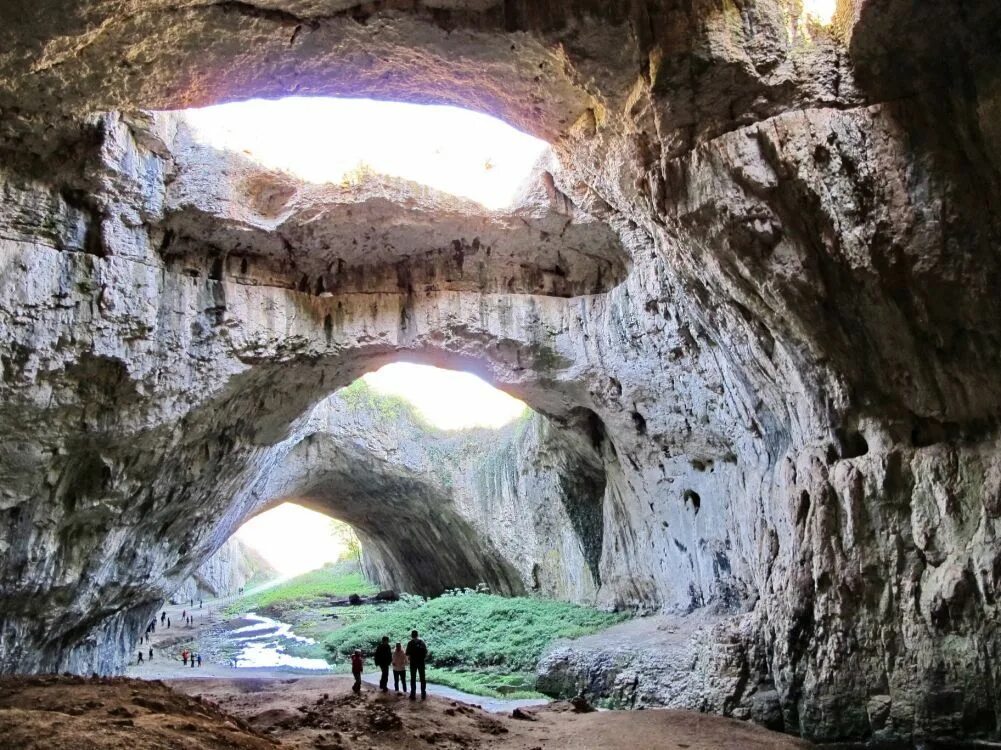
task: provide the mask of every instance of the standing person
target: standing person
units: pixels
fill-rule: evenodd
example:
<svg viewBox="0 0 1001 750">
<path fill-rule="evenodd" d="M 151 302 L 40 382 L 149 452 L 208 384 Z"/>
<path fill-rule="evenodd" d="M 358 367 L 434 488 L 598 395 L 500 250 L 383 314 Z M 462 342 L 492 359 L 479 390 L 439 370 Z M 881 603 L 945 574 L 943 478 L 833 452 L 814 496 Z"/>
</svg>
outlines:
<svg viewBox="0 0 1001 750">
<path fill-rule="evenodd" d="M 361 693 L 361 681 L 363 670 L 363 657 L 360 649 L 355 649 L 351 659 L 352 671 L 354 678 L 354 683 L 352 689 L 355 693 Z"/>
<path fill-rule="evenodd" d="M 162 626 L 163 625 L 166 617 L 166 612 L 165 610 L 161 612 L 161 616 L 160 620 Z M 154 629 L 155 627 L 155 619 L 154 621 Z"/>
<path fill-rule="evenodd" d="M 148 660 L 151 662 L 153 658 L 153 649 L 154 648 L 150 647 L 148 653 Z"/>
<path fill-rule="evenodd" d="M 171 627 L 171 621 L 169 617 L 167 619 L 166 625 L 168 629 Z"/>
<path fill-rule="evenodd" d="M 381 669 L 380 688 L 382 692 L 388 692 L 389 669 L 393 660 L 392 649 L 391 649 L 388 636 L 384 636 L 375 650 L 374 657 L 375 664 Z"/>
<path fill-rule="evenodd" d="M 137 665 L 143 664 L 144 662 L 143 656 L 143 652 L 140 650 L 138 653 Z"/>
<path fill-rule="evenodd" d="M 187 611 L 186 610 L 182 610 L 182 618 L 186 618 L 187 615 Z"/>
<path fill-rule="evenodd" d="M 192 652 L 190 656 L 190 667 L 193 668 L 195 667 L 195 654 Z"/>
<path fill-rule="evenodd" d="M 187 666 L 188 658 L 188 651 L 183 649 L 182 654 L 182 661 L 184 666 Z"/>
<path fill-rule="evenodd" d="M 200 652 L 197 657 L 198 667 L 200 668 L 202 665 L 202 658 L 200 654 Z"/>
<path fill-rule="evenodd" d="M 403 651 L 401 643 L 397 641 L 392 657 L 392 663 L 394 674 L 394 688 L 396 693 L 400 693 L 400 686 L 402 682 L 403 691 L 407 692 L 407 684 L 406 669 L 408 661 L 406 653 Z"/>
<path fill-rule="evenodd" d="M 413 630 L 405 652 L 410 664 L 410 677 L 411 681 L 410 700 L 416 700 L 416 685 L 418 674 L 420 678 L 421 694 L 422 701 L 426 699 L 426 685 L 425 664 L 428 651 L 426 643 L 420 638 L 417 630 Z"/>
</svg>

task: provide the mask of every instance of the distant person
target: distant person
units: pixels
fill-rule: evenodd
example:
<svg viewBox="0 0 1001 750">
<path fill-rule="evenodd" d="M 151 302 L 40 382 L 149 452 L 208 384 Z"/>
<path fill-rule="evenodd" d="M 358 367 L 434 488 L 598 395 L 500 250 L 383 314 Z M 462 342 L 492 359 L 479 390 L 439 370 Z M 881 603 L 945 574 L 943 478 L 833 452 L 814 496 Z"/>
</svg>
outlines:
<svg viewBox="0 0 1001 750">
<path fill-rule="evenodd" d="M 394 688 L 397 693 L 400 693 L 400 686 L 402 682 L 403 693 L 407 691 L 407 684 L 406 669 L 408 661 L 406 653 L 403 651 L 401 643 L 397 641 L 392 657 L 392 664 L 394 675 Z"/>
<path fill-rule="evenodd" d="M 200 654 L 198 654 L 197 659 L 198 667 L 200 668 L 202 665 L 202 658 Z"/>
<path fill-rule="evenodd" d="M 193 652 L 190 656 L 190 667 L 193 668 L 195 667 L 195 656 Z"/>
<path fill-rule="evenodd" d="M 162 611 L 160 621 L 161 621 L 161 625 L 163 625 L 166 617 L 166 610 Z M 155 619 L 154 621 L 154 629 L 155 627 Z"/>
<path fill-rule="evenodd" d="M 184 666 L 187 666 L 188 660 L 188 652 L 189 651 L 186 650 L 182 651 L 182 662 Z"/>
<path fill-rule="evenodd" d="M 140 650 L 138 653 L 137 665 L 142 664 L 144 663 L 143 654 L 144 653 Z"/>
<path fill-rule="evenodd" d="M 151 662 L 153 658 L 153 649 L 151 646 L 148 651 L 148 660 Z"/>
<path fill-rule="evenodd" d="M 187 614 L 186 610 L 182 610 L 182 618 L 185 618 L 186 620 Z"/>
<path fill-rule="evenodd" d="M 360 649 L 356 649 L 352 655 L 351 660 L 352 673 L 354 677 L 354 683 L 352 689 L 355 693 L 361 693 L 361 682 L 363 670 L 363 657 Z"/>
<path fill-rule="evenodd" d="M 201 599 L 199 599 L 199 608 L 200 610 L 203 606 L 203 600 Z"/>
<path fill-rule="evenodd" d="M 411 685 L 410 696 L 411 701 L 416 699 L 416 685 L 418 674 L 420 678 L 421 696 L 422 700 L 426 700 L 426 684 L 425 665 L 428 651 L 426 643 L 420 638 L 417 630 L 412 630 L 411 638 L 407 645 L 405 653 L 409 660 Z"/>
<path fill-rule="evenodd" d="M 171 626 L 171 620 L 168 616 L 166 623 L 166 626 L 169 630 Z"/>
<path fill-rule="evenodd" d="M 392 650 L 390 645 L 388 636 L 383 636 L 374 653 L 374 663 L 381 669 L 380 688 L 384 693 L 388 691 L 389 670 L 393 659 Z"/>
</svg>

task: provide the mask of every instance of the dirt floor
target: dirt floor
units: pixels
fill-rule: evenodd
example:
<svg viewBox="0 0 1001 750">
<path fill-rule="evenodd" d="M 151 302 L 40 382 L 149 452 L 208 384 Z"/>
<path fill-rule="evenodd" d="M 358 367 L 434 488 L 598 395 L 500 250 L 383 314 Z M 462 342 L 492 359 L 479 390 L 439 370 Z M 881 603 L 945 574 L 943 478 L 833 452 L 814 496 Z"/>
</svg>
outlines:
<svg viewBox="0 0 1001 750">
<path fill-rule="evenodd" d="M 73 749 L 184 750 L 302 748 L 334 750 L 459 750 L 485 748 L 492 750 L 595 749 L 650 750 L 790 750 L 811 745 L 737 721 L 690 712 L 652 711 L 576 713 L 568 704 L 552 704 L 544 709 L 529 709 L 530 720 L 489 714 L 477 708 L 435 697 L 413 702 L 392 692 L 385 695 L 365 684 L 361 696 L 350 692 L 351 679 L 338 676 L 296 678 L 179 680 L 172 683 L 128 679 L 45 676 L 0 679 L 0 748 L 27 750 Z"/>
</svg>

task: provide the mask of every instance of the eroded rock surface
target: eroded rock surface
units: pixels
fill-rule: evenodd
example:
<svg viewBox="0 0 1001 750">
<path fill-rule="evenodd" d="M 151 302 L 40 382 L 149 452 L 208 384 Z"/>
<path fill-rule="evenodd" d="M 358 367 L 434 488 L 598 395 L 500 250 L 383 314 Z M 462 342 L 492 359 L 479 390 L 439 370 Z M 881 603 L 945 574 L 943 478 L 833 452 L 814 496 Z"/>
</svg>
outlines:
<svg viewBox="0 0 1001 750">
<path fill-rule="evenodd" d="M 959 3 L 841 0 L 832 30 L 808 23 L 796 1 L 593 3 L 134 3 L 49 1 L 0 9 L 0 352 L 0 671 L 116 671 L 147 615 L 262 501 L 258 491 L 301 439 L 312 406 L 365 371 L 398 357 L 475 368 L 543 413 L 538 452 L 521 442 L 505 466 L 537 464 L 561 494 L 500 468 L 467 477 L 494 490 L 496 518 L 478 522 L 474 505 L 462 516 L 522 581 L 554 595 L 650 612 L 706 612 L 728 619 L 742 661 L 703 659 L 691 684 L 725 683 L 732 698 L 705 708 L 741 714 L 749 696 L 774 692 L 783 729 L 818 739 L 996 735 L 998 722 L 999 464 L 999 158 L 999 7 L 987 0 Z M 164 119 L 138 113 L 251 95 L 339 93 L 458 103 L 493 113 L 553 141 L 556 159 L 526 199 L 527 229 L 461 210 L 443 224 L 463 255 L 406 256 L 400 237 L 442 247 L 426 216 L 445 207 L 435 198 L 359 195 L 372 220 L 402 222 L 372 269 L 306 251 L 305 219 L 315 209 L 325 238 L 345 215 L 342 199 L 267 175 L 198 187 L 196 170 Z M 544 561 L 548 532 L 529 539 L 509 532 L 517 501 L 527 509 L 562 507 L 579 556 L 560 582 Z M 490 232 L 514 238 L 506 255 L 467 279 L 467 247 Z M 297 264 L 280 265 L 275 254 L 285 230 Z M 601 250 L 585 263 L 560 241 Z M 547 226 L 571 220 L 561 240 Z M 521 246 L 525 273 L 510 273 Z"/>
</svg>

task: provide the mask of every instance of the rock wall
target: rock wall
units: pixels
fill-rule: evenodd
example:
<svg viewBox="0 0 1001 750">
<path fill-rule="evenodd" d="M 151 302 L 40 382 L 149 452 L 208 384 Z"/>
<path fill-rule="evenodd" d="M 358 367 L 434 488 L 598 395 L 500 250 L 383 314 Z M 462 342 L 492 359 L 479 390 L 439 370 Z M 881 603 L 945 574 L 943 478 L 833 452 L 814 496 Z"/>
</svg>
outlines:
<svg viewBox="0 0 1001 750">
<path fill-rule="evenodd" d="M 999 84 L 997 3 L 841 0 L 833 31 L 806 21 L 796 0 L 592 2 L 317 3 L 161 5 L 46 0 L 32 13 L 0 8 L 0 477 L 0 671 L 116 671 L 150 611 L 265 501 L 259 490 L 300 441 L 312 406 L 365 371 L 397 357 L 475 369 L 545 414 L 533 462 L 483 467 L 468 478 L 497 493 L 470 494 L 464 524 L 493 541 L 495 570 L 540 591 L 644 611 L 708 613 L 732 619 L 737 661 L 702 659 L 694 685 L 737 672 L 730 699 L 706 706 L 736 712 L 749 696 L 774 690 L 782 728 L 818 739 L 996 735 L 999 710 L 996 612 L 999 585 L 998 316 Z M 190 149 L 175 119 L 136 111 L 282 93 L 366 95 L 458 103 L 496 114 L 554 142 L 555 159 L 517 208 L 499 217 L 423 194 L 411 214 L 391 205 L 404 186 L 379 183 L 350 194 L 317 194 L 247 163 Z M 332 238 L 347 205 L 377 220 L 412 221 L 370 269 L 355 255 L 308 257 L 309 238 Z M 579 252 L 556 270 L 541 233 L 568 221 Z M 501 253 L 468 278 L 464 257 L 487 228 Z M 574 563 L 558 581 L 537 544 L 552 542 Z M 518 537 L 513 519 L 532 514 L 541 510 L 536 542 Z M 545 531 L 549 512 L 568 514 L 560 538 Z M 319 219 L 308 237 L 302 209 L 315 204 Z M 446 209 L 443 232 L 428 231 L 429 216 Z"/>
<path fill-rule="evenodd" d="M 252 581 L 261 583 L 278 576 L 277 572 L 254 550 L 235 537 L 231 537 L 193 572 L 170 597 L 172 603 L 183 603 L 192 600 L 229 596 L 237 593 L 239 589 Z"/>
</svg>

